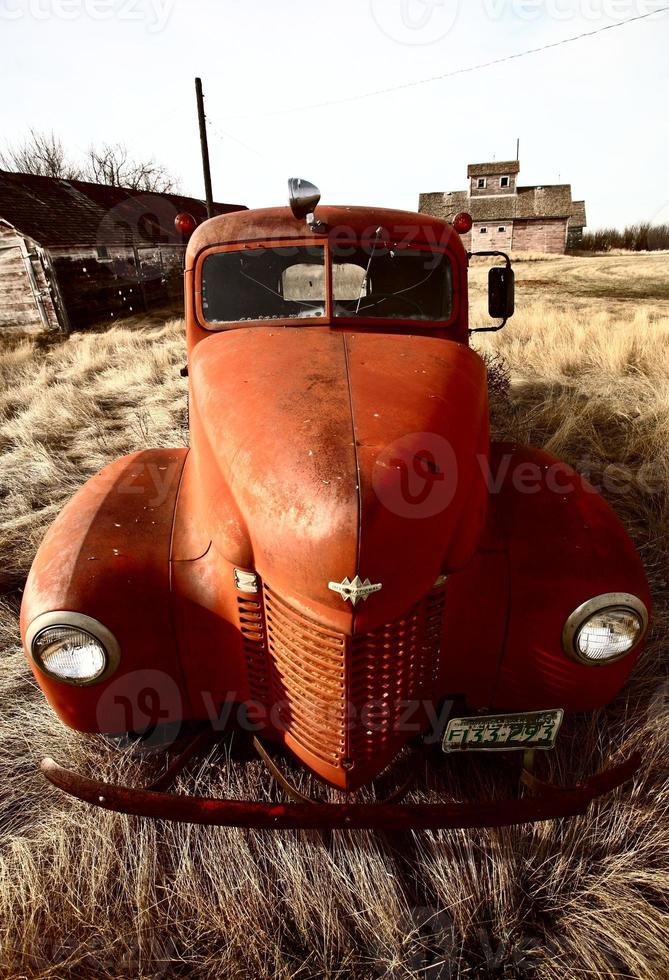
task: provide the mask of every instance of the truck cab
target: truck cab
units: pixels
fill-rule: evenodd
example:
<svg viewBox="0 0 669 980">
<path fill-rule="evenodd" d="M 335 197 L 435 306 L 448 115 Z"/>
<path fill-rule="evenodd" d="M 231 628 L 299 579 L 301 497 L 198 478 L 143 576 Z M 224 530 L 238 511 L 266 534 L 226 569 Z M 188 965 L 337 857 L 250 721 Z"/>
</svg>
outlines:
<svg viewBox="0 0 669 980">
<path fill-rule="evenodd" d="M 313 231 L 287 208 L 240 212 L 221 223 L 217 220 L 196 230 L 188 250 L 187 286 L 190 347 L 214 331 L 275 324 L 286 326 L 368 330 L 395 334 L 413 332 L 428 336 L 467 341 L 467 256 L 457 233 L 448 224 L 422 215 L 419 224 L 410 213 L 380 209 L 331 207 L 319 209 L 318 227 Z"/>
</svg>

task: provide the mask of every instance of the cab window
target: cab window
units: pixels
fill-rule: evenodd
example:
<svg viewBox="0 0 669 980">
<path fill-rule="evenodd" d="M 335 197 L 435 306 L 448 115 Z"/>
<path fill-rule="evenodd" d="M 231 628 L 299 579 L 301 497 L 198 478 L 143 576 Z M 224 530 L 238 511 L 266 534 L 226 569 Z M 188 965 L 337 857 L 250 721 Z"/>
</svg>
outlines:
<svg viewBox="0 0 669 980">
<path fill-rule="evenodd" d="M 322 246 L 255 248 L 214 253 L 205 259 L 202 271 L 202 309 L 207 322 L 213 324 L 234 323 L 244 321 L 324 317 L 326 313 L 325 251 Z"/>
<path fill-rule="evenodd" d="M 334 316 L 340 317 L 380 318 L 425 321 L 444 321 L 451 318 L 453 307 L 452 269 L 448 255 L 421 249 L 371 245 L 367 248 L 358 248 L 351 254 L 333 257 L 333 288 Z"/>
</svg>

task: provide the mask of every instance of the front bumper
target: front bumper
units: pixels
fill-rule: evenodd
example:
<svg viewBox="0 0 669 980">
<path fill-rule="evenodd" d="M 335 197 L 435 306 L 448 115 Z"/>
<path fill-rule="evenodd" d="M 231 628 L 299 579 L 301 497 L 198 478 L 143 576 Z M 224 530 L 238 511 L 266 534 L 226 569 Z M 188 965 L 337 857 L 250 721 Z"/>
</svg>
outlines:
<svg viewBox="0 0 669 980">
<path fill-rule="evenodd" d="M 113 784 L 83 776 L 62 767 L 49 757 L 41 762 L 42 773 L 53 785 L 81 800 L 105 809 L 134 815 L 194 824 L 282 830 L 287 829 L 369 829 L 391 831 L 428 829 L 501 827 L 573 816 L 584 813 L 591 802 L 631 780 L 641 765 L 641 756 L 637 752 L 621 763 L 602 771 L 571 787 L 560 787 L 532 780 L 532 795 L 519 799 L 488 800 L 483 802 L 413 803 L 264 803 L 189 796 Z"/>
</svg>

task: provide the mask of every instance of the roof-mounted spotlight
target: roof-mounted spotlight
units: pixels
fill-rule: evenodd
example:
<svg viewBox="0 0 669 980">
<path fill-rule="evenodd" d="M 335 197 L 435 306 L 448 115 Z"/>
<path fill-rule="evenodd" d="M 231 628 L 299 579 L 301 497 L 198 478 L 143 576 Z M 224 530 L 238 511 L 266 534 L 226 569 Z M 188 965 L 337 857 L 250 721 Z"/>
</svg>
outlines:
<svg viewBox="0 0 669 980">
<path fill-rule="evenodd" d="M 314 211 L 321 198 L 321 193 L 318 187 L 309 181 L 302 178 L 291 177 L 288 181 L 290 207 L 294 216 L 299 219 L 306 219 L 307 223 L 312 230 L 318 230 L 324 226 L 315 217 Z"/>
</svg>

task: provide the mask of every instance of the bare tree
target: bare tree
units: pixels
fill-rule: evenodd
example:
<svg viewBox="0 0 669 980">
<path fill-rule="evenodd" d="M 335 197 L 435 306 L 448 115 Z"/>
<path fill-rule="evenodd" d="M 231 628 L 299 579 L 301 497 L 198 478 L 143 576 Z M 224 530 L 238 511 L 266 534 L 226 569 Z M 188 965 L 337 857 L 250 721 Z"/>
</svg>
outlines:
<svg viewBox="0 0 669 980">
<path fill-rule="evenodd" d="M 68 180 L 81 177 L 82 173 L 81 169 L 69 159 L 60 138 L 53 133 L 42 132 L 31 128 L 28 137 L 21 143 L 13 146 L 9 145 L 0 154 L 0 167 L 13 172 L 26 173 Z"/>
<path fill-rule="evenodd" d="M 85 172 L 86 178 L 95 182 L 144 192 L 167 193 L 177 190 L 177 183 L 165 167 L 151 158 L 145 161 L 132 159 L 126 146 L 122 143 L 112 144 L 105 144 L 100 147 L 91 147 L 88 154 L 88 165 Z"/>
<path fill-rule="evenodd" d="M 82 168 L 70 160 L 60 138 L 53 134 L 32 129 L 22 143 L 8 146 L 0 154 L 0 169 L 67 180 L 80 179 L 145 192 L 166 193 L 178 190 L 177 182 L 163 165 L 151 158 L 147 160 L 137 160 L 132 158 L 126 146 L 121 143 L 92 146 L 88 151 L 86 163 Z"/>
</svg>

